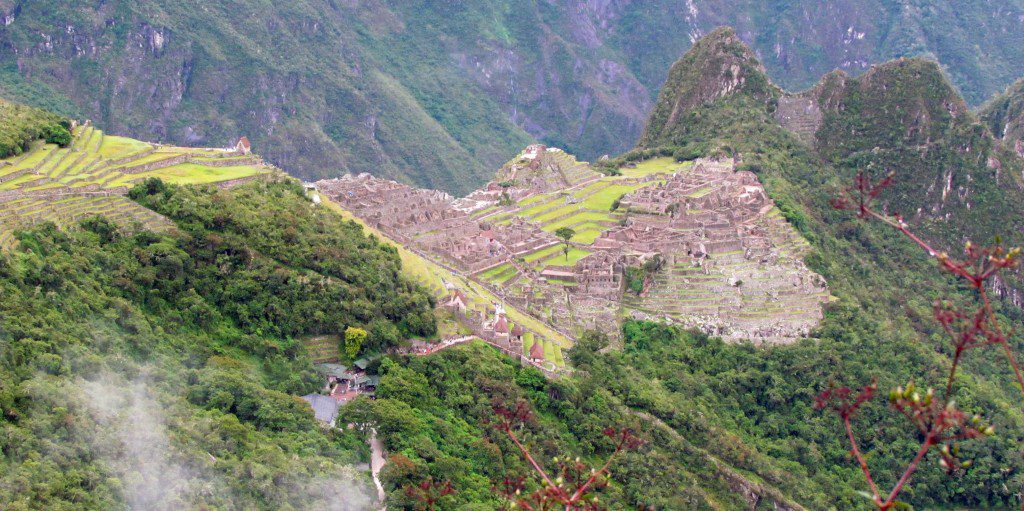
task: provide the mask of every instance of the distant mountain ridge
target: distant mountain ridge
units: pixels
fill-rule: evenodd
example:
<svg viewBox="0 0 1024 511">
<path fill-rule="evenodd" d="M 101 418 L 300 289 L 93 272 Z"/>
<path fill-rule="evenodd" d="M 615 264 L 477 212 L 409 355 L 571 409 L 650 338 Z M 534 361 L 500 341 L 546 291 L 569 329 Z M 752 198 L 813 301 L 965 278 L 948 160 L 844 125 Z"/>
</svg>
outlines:
<svg viewBox="0 0 1024 511">
<path fill-rule="evenodd" d="M 1024 228 L 1019 215 L 1013 214 L 1024 195 L 1024 161 L 1001 143 L 972 111 L 934 62 L 923 59 L 900 59 L 875 66 L 857 78 L 841 72 L 828 73 L 817 85 L 802 93 L 790 94 L 771 84 L 758 61 L 730 28 L 720 28 L 709 34 L 675 64 L 653 110 L 646 132 L 637 145 L 641 148 L 703 144 L 708 151 L 738 152 L 753 159 L 747 162 L 759 169 L 760 148 L 741 137 L 754 131 L 781 137 L 776 125 L 807 144 L 836 178 L 848 179 L 860 169 L 879 176 L 893 170 L 897 180 L 889 198 L 900 211 L 951 242 L 956 238 L 990 239 L 996 234 L 1017 238 Z M 1012 99 L 1007 99 L 1010 105 L 1002 109 L 1012 120 L 1020 116 Z M 1016 124 L 1008 119 L 1009 135 L 1012 139 Z"/>
<path fill-rule="evenodd" d="M 977 104 L 1024 73 L 1024 42 L 1018 37 L 1024 15 L 1023 0 L 993 4 L 979 0 L 922 6 L 889 0 L 818 2 L 808 0 L 743 3 L 721 1 L 485 0 L 475 2 L 350 0 L 319 3 L 303 0 L 266 6 L 247 0 L 224 2 L 111 1 L 94 7 L 66 4 L 53 6 L 22 0 L 0 0 L 0 94 L 93 120 L 100 129 L 146 140 L 189 145 L 220 146 L 247 134 L 261 155 L 295 175 L 307 180 L 363 171 L 461 195 L 488 181 L 491 172 L 535 139 L 590 160 L 627 150 L 640 133 L 670 64 L 698 39 L 718 25 L 731 24 L 778 84 L 795 91 L 808 87 L 820 76 L 836 67 L 857 75 L 875 62 L 902 56 L 924 55 L 936 58 L 972 105 Z"/>
</svg>

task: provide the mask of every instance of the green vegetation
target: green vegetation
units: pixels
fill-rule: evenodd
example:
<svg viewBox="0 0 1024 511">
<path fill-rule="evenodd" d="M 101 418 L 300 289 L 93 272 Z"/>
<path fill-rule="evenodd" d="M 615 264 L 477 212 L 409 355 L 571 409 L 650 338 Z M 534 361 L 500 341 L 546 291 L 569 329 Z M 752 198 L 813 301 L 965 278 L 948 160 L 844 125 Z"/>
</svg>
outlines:
<svg viewBox="0 0 1024 511">
<path fill-rule="evenodd" d="M 1016 150 L 1018 143 L 1024 139 L 1024 77 L 1009 87 L 1006 91 L 993 97 L 979 109 L 979 116 L 996 138 L 1002 142 L 1006 149 Z"/>
<path fill-rule="evenodd" d="M 811 398 L 838 369 L 850 380 L 884 373 L 883 384 L 899 382 L 911 367 L 935 356 L 926 345 L 907 345 L 905 339 L 885 338 L 885 324 L 868 319 L 855 309 L 842 306 L 831 309 L 819 338 L 792 345 L 767 348 L 729 344 L 701 335 L 651 323 L 626 322 L 622 349 L 606 351 L 607 338 L 587 333 L 570 353 L 576 372 L 571 376 L 547 382 L 531 368 L 523 368 L 483 345 L 464 345 L 427 357 L 382 364 L 383 375 L 377 401 L 358 402 L 346 410 L 346 420 L 376 422 L 392 456 L 383 474 L 391 505 L 408 508 L 404 487 L 429 477 L 452 482 L 458 492 L 450 499 L 452 509 L 473 502 L 488 510 L 498 504 L 489 488 L 506 476 L 530 476 L 524 461 L 502 432 L 491 427 L 493 402 L 526 399 L 538 418 L 524 428 L 524 437 L 545 466 L 555 457 L 579 456 L 592 464 L 610 449 L 598 434 L 605 426 L 632 427 L 649 443 L 638 452 L 625 454 L 612 469 L 612 483 L 600 496 L 610 509 L 629 509 L 644 505 L 667 509 L 747 509 L 737 484 L 750 488 L 765 502 L 796 502 L 808 509 L 867 509 L 867 502 L 855 492 L 861 488 L 858 468 L 848 463 L 846 442 L 831 417 L 813 411 Z M 951 481 L 936 463 L 926 463 L 911 486 L 914 500 L 923 507 L 946 502 L 957 486 L 975 489 L 960 496 L 965 506 L 984 507 L 1008 505 L 1014 497 L 994 481 L 1008 481 L 1021 462 L 1012 449 L 1021 436 L 1012 434 L 970 447 L 973 458 L 984 466 Z M 857 423 L 878 425 L 868 433 L 872 463 L 885 468 L 906 450 L 914 450 L 916 440 L 878 403 L 857 417 Z M 990 388 L 978 387 L 965 396 L 973 406 L 1002 406 Z M 1019 426 L 1023 418 L 1006 416 L 997 428 Z M 850 342 L 851 336 L 864 339 L 862 346 Z M 527 338 L 523 346 L 528 349 L 535 340 Z"/>
<path fill-rule="evenodd" d="M 127 137 L 105 135 L 102 139 L 102 143 L 99 147 L 98 152 L 100 156 L 107 158 L 120 158 L 143 152 L 153 148 L 153 146 L 145 142 Z"/>
<path fill-rule="evenodd" d="M 684 161 L 678 161 L 678 158 L 661 156 L 643 160 L 635 164 L 635 167 L 623 167 L 619 169 L 623 177 L 634 178 L 644 177 L 655 174 L 672 174 L 686 169 L 692 166 L 692 162 Z"/>
<path fill-rule="evenodd" d="M 149 178 L 158 178 L 170 184 L 206 184 L 254 176 L 266 172 L 264 168 L 252 165 L 226 166 L 212 167 L 194 163 L 184 163 L 146 172 L 128 175 L 110 182 L 111 187 L 129 184 Z"/>
<path fill-rule="evenodd" d="M 165 219 L 119 196 L 95 192 L 101 188 L 118 195 L 131 186 L 150 178 L 160 178 L 171 184 L 191 184 L 216 183 L 268 174 L 279 174 L 252 156 L 233 156 L 216 149 L 196 149 L 167 146 L 156 146 L 124 137 L 108 136 L 90 126 L 78 127 L 72 132 L 66 130 L 63 124 L 44 124 L 52 118 L 44 116 L 37 136 L 45 139 L 31 142 L 26 153 L 0 160 L 0 177 L 15 175 L 0 184 L 0 191 L 32 192 L 32 196 L 7 198 L 0 205 L 0 249 L 8 248 L 17 243 L 12 231 L 29 224 L 49 221 L 61 226 L 73 226 L 90 216 L 101 215 L 124 227 L 133 227 L 136 223 L 147 229 L 164 230 L 168 223 Z M 32 112 L 24 107 L 12 105 L 8 112 Z"/>
<path fill-rule="evenodd" d="M 0 159 L 19 155 L 29 150 L 33 142 L 43 138 L 48 143 L 65 147 L 71 142 L 70 133 L 70 122 L 66 119 L 46 111 L 10 102 L 0 99 Z"/>
<path fill-rule="evenodd" d="M 382 339 L 433 333 L 431 299 L 402 276 L 396 250 L 364 235 L 360 227 L 310 203 L 300 187 L 290 182 L 252 184 L 230 191 L 213 188 L 182 188 L 151 180 L 132 191 L 134 198 L 178 223 L 178 232 L 166 235 L 145 231 L 129 234 L 99 216 L 87 220 L 77 229 L 58 231 L 49 223 L 18 233 L 19 246 L 0 257 L 0 418 L 0 499 L 8 509 L 91 509 L 136 508 L 279 509 L 327 508 L 341 499 L 369 504 L 369 481 L 349 465 L 368 459 L 363 438 L 355 432 L 325 431 L 315 423 L 308 406 L 292 396 L 319 390 L 321 384 L 298 338 L 313 335 L 336 337 L 350 327 L 367 331 L 363 349 Z"/>
<path fill-rule="evenodd" d="M 765 451 L 797 456 L 814 451 L 814 456 L 798 463 L 821 481 L 835 477 L 844 482 L 828 492 L 836 499 L 850 499 L 838 508 L 868 504 L 852 494 L 866 484 L 847 457 L 841 426 L 830 416 L 820 416 L 810 410 L 811 396 L 831 380 L 859 387 L 878 377 L 880 389 L 887 389 L 914 379 L 921 387 L 938 384 L 949 364 L 950 346 L 931 313 L 935 298 L 966 299 L 949 277 L 936 277 L 935 265 L 915 245 L 885 227 L 860 223 L 848 213 L 837 211 L 828 203 L 840 187 L 852 183 L 854 173 L 863 169 L 878 179 L 884 170 L 896 169 L 895 186 L 880 199 L 898 211 L 922 211 L 908 220 L 950 249 L 960 246 L 965 236 L 985 242 L 1002 233 L 1012 245 L 1020 244 L 1020 216 L 1013 213 L 1022 199 L 1015 187 L 997 186 L 995 171 L 987 165 L 988 156 L 998 156 L 1005 167 L 1019 168 L 1020 161 L 999 151 L 934 64 L 919 60 L 905 60 L 879 66 L 859 79 L 830 74 L 817 90 L 825 112 L 824 124 L 817 134 L 816 153 L 771 119 L 777 93 L 760 86 L 680 110 L 671 123 L 659 108 L 651 116 L 657 128 L 649 130 L 637 152 L 656 153 L 675 147 L 707 146 L 706 155 L 742 155 L 745 169 L 757 173 L 785 217 L 811 242 L 807 265 L 826 278 L 835 300 L 827 309 L 824 323 L 807 343 L 752 352 L 752 363 L 771 370 L 766 374 L 744 364 L 735 368 L 746 383 L 725 383 L 711 394 L 737 403 L 736 424 L 745 424 L 743 438 L 754 438 L 778 426 L 777 442 L 810 442 L 803 447 L 775 445 Z M 907 500 L 918 507 L 950 506 L 983 507 L 1013 505 L 997 480 L 1017 470 L 995 473 L 1019 462 L 1015 451 L 1024 428 L 1010 374 L 981 357 L 971 358 L 963 378 L 963 397 L 957 401 L 1001 423 L 1005 437 L 971 444 L 978 471 L 948 480 L 931 461 L 924 473 L 915 474 Z M 905 421 L 877 399 L 859 420 L 877 480 L 895 481 L 897 468 L 912 456 L 914 439 L 906 437 Z M 658 104 L 671 105 L 679 98 L 693 97 L 688 88 L 707 86 L 687 69 L 675 69 L 672 74 L 686 79 L 666 88 Z M 722 381 L 707 368 L 732 356 L 723 354 L 692 359 L 701 372 L 693 381 Z M 1020 326 L 1021 310 L 1005 305 L 1000 310 L 1012 322 Z M 968 198 L 953 194 L 942 197 L 942 187 L 952 178 L 952 191 L 969 189 Z M 770 419 L 760 412 L 779 413 L 791 406 L 795 415 Z M 698 409 L 722 411 L 732 405 L 708 404 Z M 761 395 L 750 386 L 753 381 L 767 382 Z M 652 357 L 674 372 L 666 358 Z M 727 347 L 734 354 L 747 348 Z M 709 49 L 726 55 L 733 50 Z M 738 388 L 744 393 L 727 397 Z"/>
<path fill-rule="evenodd" d="M 570 246 L 569 244 L 562 247 L 561 253 L 546 259 L 540 262 L 539 266 L 549 265 L 560 266 L 573 266 L 581 259 L 591 254 L 591 252 Z"/>
</svg>

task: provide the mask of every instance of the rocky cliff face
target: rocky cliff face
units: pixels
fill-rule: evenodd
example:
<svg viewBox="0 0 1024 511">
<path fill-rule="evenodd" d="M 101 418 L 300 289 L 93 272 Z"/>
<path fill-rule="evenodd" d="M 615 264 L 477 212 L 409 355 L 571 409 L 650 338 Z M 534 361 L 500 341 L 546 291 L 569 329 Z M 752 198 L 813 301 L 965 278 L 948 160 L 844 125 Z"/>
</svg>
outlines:
<svg viewBox="0 0 1024 511">
<path fill-rule="evenodd" d="M 882 59 L 904 55 L 931 54 L 946 64 L 953 80 L 975 104 L 1024 71 L 1024 43 L 1017 37 L 1024 22 L 1021 0 L 993 4 L 980 0 L 918 8 L 883 0 L 820 2 L 810 0 L 737 3 L 720 0 L 552 0 L 487 0 L 475 2 L 355 0 L 297 1 L 269 6 L 249 0 L 211 3 L 198 1 L 118 0 L 92 5 L 46 5 L 25 0 L 0 0 L 0 62 L 15 70 L 19 80 L 53 87 L 105 129 L 151 140 L 222 146 L 243 133 L 272 161 L 304 179 L 363 171 L 460 193 L 473 189 L 533 138 L 591 159 L 628 149 L 642 130 L 670 64 L 696 41 L 722 23 L 736 26 L 735 37 L 752 44 L 752 53 L 785 88 L 801 89 L 835 67 L 856 75 Z M 12 89 L 0 78 L 0 91 Z"/>
<path fill-rule="evenodd" d="M 993 134 L 1006 148 L 1011 150 L 1021 157 L 1024 157 L 1024 78 L 1016 82 L 1003 93 L 994 97 L 980 109 L 979 115 L 989 128 Z"/>
</svg>

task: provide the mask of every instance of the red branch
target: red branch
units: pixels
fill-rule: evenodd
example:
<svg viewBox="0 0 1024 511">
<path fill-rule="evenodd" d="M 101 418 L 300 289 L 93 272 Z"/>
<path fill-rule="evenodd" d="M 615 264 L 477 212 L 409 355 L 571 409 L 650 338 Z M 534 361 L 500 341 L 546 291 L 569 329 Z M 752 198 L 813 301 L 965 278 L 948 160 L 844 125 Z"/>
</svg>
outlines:
<svg viewBox="0 0 1024 511">
<path fill-rule="evenodd" d="M 967 241 L 963 260 L 955 260 L 944 252 L 939 252 L 911 230 L 900 214 L 888 215 L 879 212 L 871 207 L 881 193 L 893 183 L 895 175 L 891 173 L 875 184 L 862 172 L 856 176 L 855 185 L 831 202 L 835 208 L 855 211 L 859 218 L 877 220 L 900 232 L 938 261 L 940 268 L 967 282 L 978 294 L 979 305 L 973 313 L 965 313 L 938 301 L 935 306 L 935 318 L 953 340 L 954 352 L 943 396 L 938 400 L 930 388 L 923 399 L 911 383 L 890 392 L 890 405 L 916 426 L 922 436 L 919 449 L 887 496 L 883 499 L 854 435 L 851 419 L 865 402 L 871 399 L 875 389 L 874 383 L 865 388 L 855 397 L 849 388 L 830 388 L 817 397 L 816 406 L 820 409 L 829 408 L 839 415 L 844 425 L 851 450 L 871 489 L 872 501 L 879 510 L 887 511 L 897 504 L 896 499 L 932 447 L 939 447 L 940 464 L 949 472 L 970 466 L 971 460 L 961 462 L 958 458 L 959 448 L 955 442 L 990 435 L 995 431 L 992 426 L 983 424 L 979 416 L 968 417 L 956 407 L 952 398 L 953 384 L 963 354 L 969 349 L 1000 345 L 1014 373 L 1021 392 L 1024 397 L 1024 377 L 1012 349 L 995 313 L 985 283 L 1001 270 L 1017 266 L 1020 249 L 1004 250 L 999 239 L 991 247 L 978 247 Z"/>
<path fill-rule="evenodd" d="M 589 496 L 589 492 L 607 486 L 606 478 L 613 462 L 621 452 L 638 448 L 644 443 L 628 429 L 617 430 L 609 427 L 602 433 L 615 440 L 615 448 L 600 468 L 595 469 L 581 462 L 578 458 L 574 461 L 555 459 L 558 469 L 558 477 L 552 477 L 531 453 L 515 432 L 517 426 L 528 422 L 533 418 L 526 403 L 520 400 L 512 409 L 496 403 L 494 410 L 498 418 L 497 429 L 504 431 L 542 481 L 542 488 L 531 492 L 526 491 L 525 479 L 506 478 L 499 492 L 518 507 L 529 511 L 554 509 L 595 511 L 601 508 L 596 499 Z"/>
</svg>

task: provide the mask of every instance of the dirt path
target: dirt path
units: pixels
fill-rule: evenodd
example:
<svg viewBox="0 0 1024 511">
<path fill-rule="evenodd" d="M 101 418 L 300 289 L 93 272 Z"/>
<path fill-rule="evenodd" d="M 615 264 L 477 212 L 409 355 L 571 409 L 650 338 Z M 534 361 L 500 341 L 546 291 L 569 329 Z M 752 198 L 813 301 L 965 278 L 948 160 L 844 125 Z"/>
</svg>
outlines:
<svg viewBox="0 0 1024 511">
<path fill-rule="evenodd" d="M 371 434 L 369 442 L 371 449 L 371 462 L 370 462 L 372 477 L 378 493 L 378 500 L 382 505 L 382 510 L 386 511 L 386 506 L 383 506 L 386 496 L 386 494 L 379 478 L 379 474 L 386 462 L 384 451 L 383 444 L 377 437 L 375 429 L 371 429 Z"/>
</svg>

